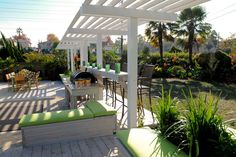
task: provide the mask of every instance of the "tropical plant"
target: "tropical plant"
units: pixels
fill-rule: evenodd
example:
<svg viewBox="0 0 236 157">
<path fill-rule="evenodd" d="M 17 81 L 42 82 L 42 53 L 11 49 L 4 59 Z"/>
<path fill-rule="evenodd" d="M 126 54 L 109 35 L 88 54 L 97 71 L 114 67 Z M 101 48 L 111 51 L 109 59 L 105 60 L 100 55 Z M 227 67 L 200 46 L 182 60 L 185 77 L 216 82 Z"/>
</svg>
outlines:
<svg viewBox="0 0 236 157">
<path fill-rule="evenodd" d="M 19 43 L 18 41 L 16 45 L 13 43 L 15 42 L 10 39 L 6 39 L 4 35 L 3 34 L 2 32 L 1 34 L 2 38 L 3 46 L 7 54 L 8 55 L 13 59 L 18 62 L 23 62 L 24 60 L 24 55 L 23 57 L 24 50 L 20 44 Z"/>
<path fill-rule="evenodd" d="M 185 127 L 187 137 L 189 145 L 189 156 L 192 157 L 218 157 L 216 156 L 223 157 L 232 157 L 236 155 L 236 140 L 232 139 L 232 134 L 228 131 L 226 126 L 223 122 L 222 118 L 218 114 L 217 116 L 219 98 L 215 99 L 211 94 L 203 96 L 201 95 L 194 100 L 191 90 L 188 98 L 185 94 L 187 101 L 187 112 L 185 115 L 186 120 Z"/>
<path fill-rule="evenodd" d="M 159 47 L 160 53 L 161 64 L 163 65 L 163 39 L 167 39 L 168 41 L 172 41 L 174 40 L 172 36 L 169 33 L 168 35 L 168 30 L 170 30 L 170 24 L 168 23 L 166 24 L 161 22 L 157 22 L 151 21 L 145 31 L 145 34 L 150 41 L 152 46 L 157 47 Z"/>
<path fill-rule="evenodd" d="M 121 58 L 120 59 L 120 55 L 119 57 L 114 51 L 104 51 L 103 54 L 103 59 L 106 63 L 103 64 L 105 65 L 107 63 L 114 63 L 119 62 Z"/>
<path fill-rule="evenodd" d="M 204 40 L 211 31 L 211 26 L 209 23 L 205 23 L 203 22 L 206 17 L 206 13 L 204 9 L 201 7 L 195 7 L 193 8 L 188 8 L 182 11 L 178 17 L 178 19 L 176 23 L 171 25 L 171 29 L 172 33 L 176 34 L 178 38 L 182 39 L 182 43 L 184 43 L 184 42 L 187 37 L 187 43 L 186 48 L 188 49 L 189 55 L 189 63 L 191 64 L 193 63 L 192 60 L 193 46 L 194 42 L 197 42 L 197 38 L 202 37 Z"/>
<path fill-rule="evenodd" d="M 184 145 L 183 139 L 186 139 L 186 136 L 184 131 L 183 128 L 182 130 L 184 121 L 181 121 L 180 118 L 180 114 L 178 110 L 177 109 L 177 105 L 179 102 L 177 98 L 174 98 L 174 100 L 171 96 L 171 88 L 165 95 L 165 91 L 163 85 L 162 88 L 162 93 L 160 98 L 158 98 L 158 103 L 156 108 L 154 108 L 154 112 L 155 110 L 157 117 L 156 115 L 157 120 L 159 123 L 159 127 L 157 128 L 164 137 L 176 145 L 179 146 L 180 149 L 186 149 Z"/>
</svg>

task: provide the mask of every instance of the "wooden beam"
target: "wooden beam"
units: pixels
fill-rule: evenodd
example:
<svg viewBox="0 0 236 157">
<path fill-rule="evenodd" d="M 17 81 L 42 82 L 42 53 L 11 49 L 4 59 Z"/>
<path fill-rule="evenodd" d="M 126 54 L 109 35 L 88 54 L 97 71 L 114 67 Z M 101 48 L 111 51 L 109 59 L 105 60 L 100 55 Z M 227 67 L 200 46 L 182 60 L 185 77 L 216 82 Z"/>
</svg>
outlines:
<svg viewBox="0 0 236 157">
<path fill-rule="evenodd" d="M 82 29 L 72 28 L 70 29 L 69 29 L 67 33 L 74 34 L 72 33 L 83 34 L 91 34 L 98 35 L 96 34 L 111 35 L 127 35 L 128 32 L 126 31 L 112 30 L 96 29 L 84 29 L 80 28 Z"/>
<path fill-rule="evenodd" d="M 153 11 L 141 10 L 134 9 L 128 8 L 123 8 L 106 6 L 90 5 L 82 5 L 80 9 L 80 11 L 81 15 L 86 16 L 93 16 L 112 17 L 117 17 L 122 18 L 127 17 L 125 18 L 131 17 L 149 20 L 152 21 L 176 21 L 177 19 L 177 14 L 175 13 L 166 13 Z"/>
</svg>

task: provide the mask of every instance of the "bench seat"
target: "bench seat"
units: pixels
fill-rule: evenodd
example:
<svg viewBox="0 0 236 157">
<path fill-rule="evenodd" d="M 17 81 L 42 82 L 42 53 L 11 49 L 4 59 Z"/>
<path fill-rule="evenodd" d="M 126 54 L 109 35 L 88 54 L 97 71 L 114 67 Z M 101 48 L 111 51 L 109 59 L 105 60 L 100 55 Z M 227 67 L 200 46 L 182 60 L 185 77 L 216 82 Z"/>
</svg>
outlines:
<svg viewBox="0 0 236 157">
<path fill-rule="evenodd" d="M 117 131 L 116 136 L 117 134 L 118 141 L 122 143 L 117 146 L 123 146 L 126 148 L 121 148 L 121 150 L 128 150 L 128 152 L 124 152 L 124 153 L 126 157 L 128 153 L 130 156 L 137 157 L 164 157 L 162 156 L 169 157 L 173 157 L 171 156 L 180 157 L 187 157 L 187 156 L 184 152 L 180 151 L 178 151 L 177 147 L 171 143 L 167 140 L 161 137 L 158 133 L 153 130 L 149 128 L 131 128 L 133 129 L 123 130 Z"/>
<path fill-rule="evenodd" d="M 102 102 L 88 101 L 83 108 L 76 109 L 70 110 L 57 111 L 53 112 L 37 113 L 30 115 L 24 115 L 21 119 L 19 123 L 22 131 L 22 136 L 23 146 L 29 146 L 41 144 L 45 144 L 61 142 L 65 141 L 82 139 L 94 137 L 101 136 L 113 135 L 113 133 L 116 129 L 116 110 L 113 108 L 106 105 Z"/>
<path fill-rule="evenodd" d="M 51 112 L 37 113 L 30 115 L 23 115 L 19 123 L 20 127 L 33 126 L 48 124 L 55 123 L 72 121 L 77 120 L 85 119 L 94 118 L 94 114 L 87 108 L 82 108 L 84 109 L 79 109 L 67 110 Z"/>
</svg>

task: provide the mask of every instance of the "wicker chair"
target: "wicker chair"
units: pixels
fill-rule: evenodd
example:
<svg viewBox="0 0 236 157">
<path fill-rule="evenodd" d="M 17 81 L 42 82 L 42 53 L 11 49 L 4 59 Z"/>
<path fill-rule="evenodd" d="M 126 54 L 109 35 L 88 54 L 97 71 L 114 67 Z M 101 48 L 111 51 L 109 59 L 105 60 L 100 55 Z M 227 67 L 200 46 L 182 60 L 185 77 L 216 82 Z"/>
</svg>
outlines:
<svg viewBox="0 0 236 157">
<path fill-rule="evenodd" d="M 18 90 L 23 89 L 25 87 L 26 83 L 25 76 L 20 74 L 16 74 L 14 78 L 15 82 L 15 89 Z"/>
<path fill-rule="evenodd" d="M 34 73 L 34 76 L 33 74 L 31 80 L 30 78 L 30 83 L 31 85 L 35 85 L 38 90 L 39 80 L 40 71 L 36 72 L 38 73 Z"/>
<path fill-rule="evenodd" d="M 13 84 L 10 74 L 5 74 L 6 80 L 8 84 L 8 90 L 9 92 L 12 88 L 13 90 Z"/>
</svg>

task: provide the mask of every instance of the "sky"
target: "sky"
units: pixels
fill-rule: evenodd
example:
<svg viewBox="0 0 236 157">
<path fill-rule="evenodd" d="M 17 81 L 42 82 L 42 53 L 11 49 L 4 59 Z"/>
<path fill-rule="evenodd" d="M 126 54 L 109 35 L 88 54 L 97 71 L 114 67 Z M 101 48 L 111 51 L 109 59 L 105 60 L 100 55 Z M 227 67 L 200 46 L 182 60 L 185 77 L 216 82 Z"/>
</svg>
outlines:
<svg viewBox="0 0 236 157">
<path fill-rule="evenodd" d="M 20 27 L 27 36 L 31 39 L 32 45 L 37 47 L 37 43 L 40 41 L 46 41 L 47 34 L 52 33 L 59 37 L 60 40 L 70 23 L 82 4 L 83 0 L 0 0 L 0 31 L 3 32 L 6 37 L 11 37 L 16 35 L 16 29 Z M 202 5 L 206 10 L 207 14 L 207 18 L 205 22 L 211 23 L 214 30 L 219 33 L 221 37 L 226 38 L 230 36 L 231 34 L 236 33 L 236 0 L 212 0 Z M 145 26 L 141 26 L 138 33 L 143 35 Z"/>
</svg>

